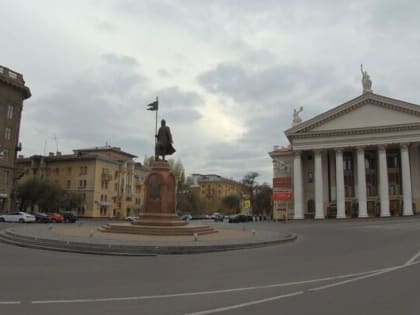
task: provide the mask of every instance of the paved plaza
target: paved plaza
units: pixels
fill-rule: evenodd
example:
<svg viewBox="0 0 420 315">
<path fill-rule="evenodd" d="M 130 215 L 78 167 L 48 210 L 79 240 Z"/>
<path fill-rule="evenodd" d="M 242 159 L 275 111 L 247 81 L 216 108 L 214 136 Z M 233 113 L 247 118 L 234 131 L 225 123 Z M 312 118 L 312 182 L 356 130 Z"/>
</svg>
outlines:
<svg viewBox="0 0 420 315">
<path fill-rule="evenodd" d="M 297 234 L 295 241 L 262 247 L 218 252 L 183 255 L 163 255 L 131 257 L 81 254 L 41 250 L 1 244 L 0 276 L 2 280 L 0 296 L 0 314 L 8 314 L 186 314 L 419 314 L 418 285 L 420 278 L 420 216 L 405 218 L 337 220 L 273 222 L 252 222 L 242 226 L 223 223 L 215 225 L 222 229 L 234 228 L 239 232 L 252 230 L 270 233 Z M 20 227 L 22 225 L 0 224 L 0 230 Z"/>
</svg>

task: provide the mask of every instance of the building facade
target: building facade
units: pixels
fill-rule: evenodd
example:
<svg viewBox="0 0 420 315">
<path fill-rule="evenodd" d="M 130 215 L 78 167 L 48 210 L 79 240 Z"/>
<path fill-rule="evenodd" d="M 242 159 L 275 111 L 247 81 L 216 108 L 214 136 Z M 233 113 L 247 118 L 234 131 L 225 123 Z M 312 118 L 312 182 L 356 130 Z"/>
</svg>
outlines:
<svg viewBox="0 0 420 315">
<path fill-rule="evenodd" d="M 274 170 L 273 187 L 274 211 L 282 211 L 288 209 L 288 217 L 298 219 L 309 217 L 320 219 L 327 217 L 331 218 L 406 216 L 413 215 L 420 205 L 420 106 L 402 101 L 375 94 L 370 90 L 364 90 L 362 95 L 304 122 L 296 118 L 294 125 L 284 132 L 290 143 L 289 147 L 276 148 L 268 154 L 272 157 Z"/>
<path fill-rule="evenodd" d="M 11 212 L 15 210 L 14 196 L 16 180 L 18 176 L 16 169 L 16 159 L 17 153 L 21 148 L 19 141 L 20 124 L 23 106 L 23 100 L 28 99 L 31 95 L 30 89 L 26 86 L 22 75 L 0 65 L 0 212 Z"/>
<path fill-rule="evenodd" d="M 191 188 L 198 196 L 202 212 L 208 214 L 220 211 L 223 207 L 222 202 L 223 198 L 230 195 L 234 195 L 241 198 L 245 192 L 244 186 L 240 183 L 230 179 L 225 178 L 221 176 L 213 174 L 201 175 L 203 174 L 191 174 L 187 180 Z"/>
<path fill-rule="evenodd" d="M 18 158 L 17 165 L 22 169 L 24 176 L 18 181 L 22 183 L 34 175 L 55 182 L 65 190 L 80 195 L 81 203 L 77 210 L 79 215 L 83 217 L 103 217 L 122 218 L 133 215 L 138 215 L 142 210 L 144 198 L 144 181 L 149 170 L 133 160 L 135 156 L 116 147 L 105 146 L 89 149 L 74 150 L 72 154 L 63 155 L 59 152 L 43 156 L 36 155 L 28 158 Z"/>
</svg>

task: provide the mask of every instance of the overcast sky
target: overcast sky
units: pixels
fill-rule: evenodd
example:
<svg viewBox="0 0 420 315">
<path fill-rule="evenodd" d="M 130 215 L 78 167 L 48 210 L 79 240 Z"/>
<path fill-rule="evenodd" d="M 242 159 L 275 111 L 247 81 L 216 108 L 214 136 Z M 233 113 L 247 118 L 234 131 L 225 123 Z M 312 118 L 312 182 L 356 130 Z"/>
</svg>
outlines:
<svg viewBox="0 0 420 315">
<path fill-rule="evenodd" d="M 50 1 L 0 0 L 0 64 L 23 74 L 33 96 L 25 102 L 20 136 L 24 155 L 41 154 L 58 150 L 70 154 L 72 149 L 101 146 L 107 143 L 137 155 L 140 161 L 153 154 L 155 113 L 144 109 L 158 96 L 160 102 L 159 119 L 165 118 L 172 131 L 176 153 L 171 157 L 182 160 L 187 173 L 211 173 L 239 180 L 250 170 L 260 173 L 259 182 L 272 182 L 272 164 L 268 153 L 275 145 L 288 145 L 284 131 L 291 126 L 293 109 L 303 106 L 302 119 L 306 120 L 362 94 L 360 64 L 363 63 L 372 80 L 374 93 L 420 104 L 420 2 L 403 0 L 350 1 L 330 0 L 321 1 L 243 0 L 200 1 L 196 0 L 94 0 Z"/>
</svg>

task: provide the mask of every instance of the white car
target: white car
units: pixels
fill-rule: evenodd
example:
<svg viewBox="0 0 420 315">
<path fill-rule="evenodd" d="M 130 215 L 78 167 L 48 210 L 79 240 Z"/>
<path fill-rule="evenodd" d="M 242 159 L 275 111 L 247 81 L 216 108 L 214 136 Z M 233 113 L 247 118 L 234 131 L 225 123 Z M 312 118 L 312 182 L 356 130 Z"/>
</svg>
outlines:
<svg viewBox="0 0 420 315">
<path fill-rule="evenodd" d="M 126 219 L 124 220 L 131 222 L 133 222 L 139 220 L 139 216 L 128 216 L 124 218 Z"/>
<path fill-rule="evenodd" d="M 0 222 L 17 222 L 21 223 L 30 222 L 35 222 L 36 220 L 35 216 L 31 214 L 24 212 L 14 212 L 16 213 L 4 214 L 0 215 Z"/>
</svg>

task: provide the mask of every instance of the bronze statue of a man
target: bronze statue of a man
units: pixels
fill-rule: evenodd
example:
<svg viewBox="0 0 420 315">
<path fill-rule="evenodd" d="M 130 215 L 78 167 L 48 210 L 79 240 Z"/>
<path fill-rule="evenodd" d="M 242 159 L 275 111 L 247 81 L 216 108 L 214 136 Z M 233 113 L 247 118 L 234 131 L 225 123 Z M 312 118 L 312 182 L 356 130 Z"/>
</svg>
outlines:
<svg viewBox="0 0 420 315">
<path fill-rule="evenodd" d="M 165 155 L 170 155 L 174 153 L 176 151 L 172 145 L 173 141 L 170 129 L 167 125 L 166 127 L 166 122 L 163 118 L 161 121 L 161 127 L 160 127 L 156 136 L 157 140 L 155 150 L 155 160 L 159 160 L 159 156 L 162 156 L 162 160 L 165 160 Z"/>
</svg>

